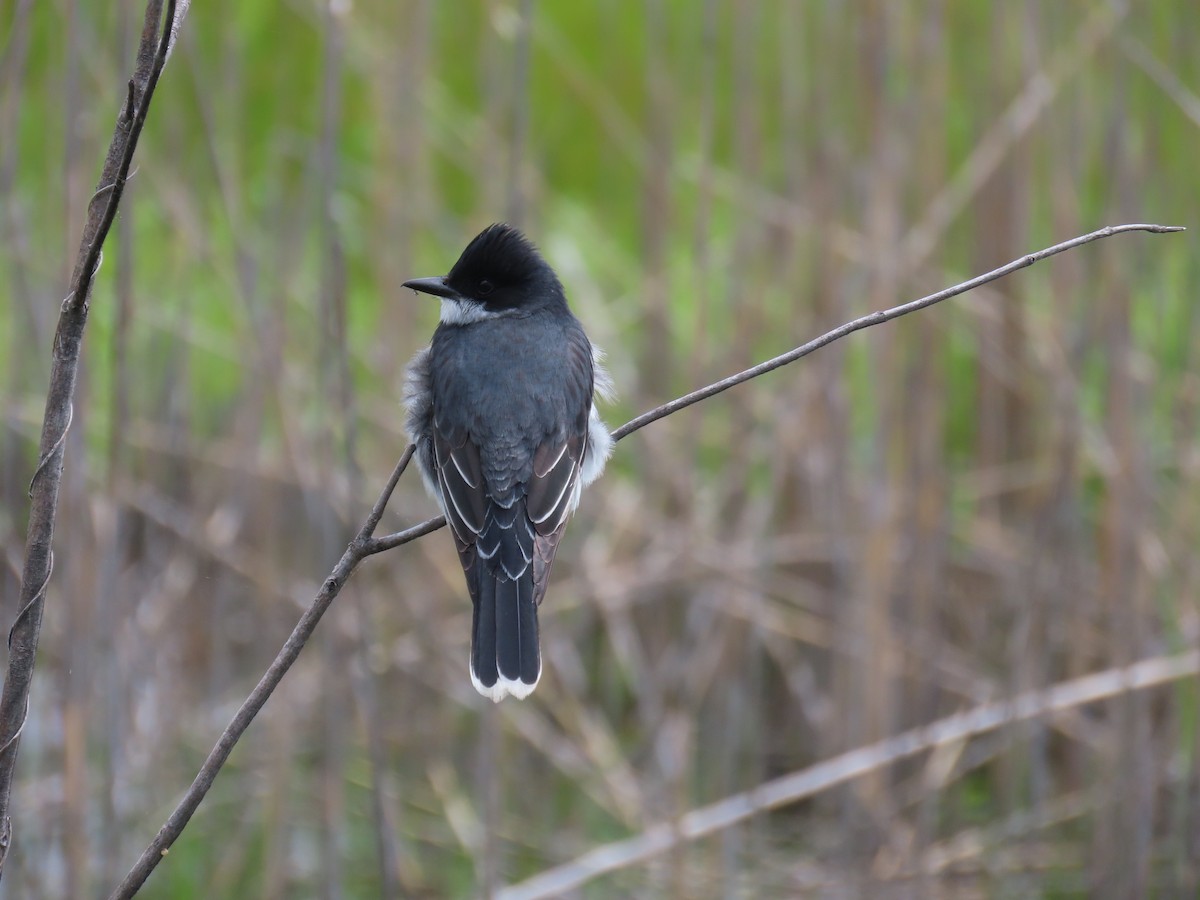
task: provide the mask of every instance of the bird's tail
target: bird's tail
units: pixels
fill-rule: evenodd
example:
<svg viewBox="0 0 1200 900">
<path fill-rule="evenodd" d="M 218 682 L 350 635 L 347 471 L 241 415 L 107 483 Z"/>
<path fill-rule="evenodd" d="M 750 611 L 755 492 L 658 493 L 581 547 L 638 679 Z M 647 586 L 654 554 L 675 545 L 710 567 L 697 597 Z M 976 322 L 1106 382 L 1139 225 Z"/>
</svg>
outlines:
<svg viewBox="0 0 1200 900">
<path fill-rule="evenodd" d="M 497 573 L 482 564 L 477 572 L 479 580 L 474 608 L 470 667 L 473 684 L 480 693 L 497 703 L 509 694 L 521 699 L 530 694 L 540 679 L 541 667 L 537 614 L 532 568 L 528 567 L 515 580 L 502 571 Z"/>
</svg>

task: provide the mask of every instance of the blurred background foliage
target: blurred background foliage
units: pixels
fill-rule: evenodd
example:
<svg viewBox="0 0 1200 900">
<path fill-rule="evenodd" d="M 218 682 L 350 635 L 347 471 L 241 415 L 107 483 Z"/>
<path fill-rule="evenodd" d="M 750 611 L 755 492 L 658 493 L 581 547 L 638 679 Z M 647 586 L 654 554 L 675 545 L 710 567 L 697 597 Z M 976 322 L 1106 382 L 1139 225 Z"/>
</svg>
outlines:
<svg viewBox="0 0 1200 900">
<path fill-rule="evenodd" d="M 1198 635 L 1200 257 L 1194 247 L 1200 196 L 1200 11 L 1194 2 L 846 2 L 623 0 L 612 2 L 196 2 L 158 91 L 95 293 L 67 461 L 40 665 L 21 757 L 4 897 L 97 896 L 116 882 L 155 830 L 336 559 L 405 445 L 398 399 L 404 363 L 434 328 L 437 307 L 399 288 L 407 277 L 444 273 L 479 227 L 504 218 L 524 226 L 560 272 L 577 313 L 608 355 L 622 397 L 604 412 L 611 423 L 797 344 L 842 321 L 937 289 L 1104 223 L 1151 221 L 1192 226 L 1184 236 L 1123 236 L 1058 257 L 947 304 L 861 335 L 647 429 L 623 444 L 568 532 L 543 613 L 546 673 L 532 700 L 490 708 L 467 681 L 468 604 L 450 539 L 443 532 L 365 563 L 240 746 L 204 806 L 144 890 L 144 897 L 475 896 L 764 780 L 985 701 L 1195 646 Z M 1195 680 L 1186 679 L 997 732 L 870 775 L 595 882 L 583 896 L 1196 896 L 1200 847 Z M 0 376 L 5 400 L 0 465 L 3 622 L 12 620 L 53 326 L 143 14 L 135 0 L 0 0 Z M 410 474 L 393 500 L 384 529 L 418 522 L 436 511 Z"/>
</svg>

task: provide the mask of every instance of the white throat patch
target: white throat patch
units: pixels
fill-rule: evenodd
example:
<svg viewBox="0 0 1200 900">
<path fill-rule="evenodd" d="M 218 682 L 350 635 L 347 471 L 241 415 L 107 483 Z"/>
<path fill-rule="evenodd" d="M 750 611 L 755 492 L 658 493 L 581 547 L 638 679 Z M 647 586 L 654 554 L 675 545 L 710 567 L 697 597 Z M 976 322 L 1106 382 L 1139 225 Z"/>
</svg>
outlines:
<svg viewBox="0 0 1200 900">
<path fill-rule="evenodd" d="M 465 325 L 496 317 L 501 314 L 489 310 L 480 303 L 464 298 L 441 298 L 440 322 L 444 324 L 451 325 Z"/>
</svg>

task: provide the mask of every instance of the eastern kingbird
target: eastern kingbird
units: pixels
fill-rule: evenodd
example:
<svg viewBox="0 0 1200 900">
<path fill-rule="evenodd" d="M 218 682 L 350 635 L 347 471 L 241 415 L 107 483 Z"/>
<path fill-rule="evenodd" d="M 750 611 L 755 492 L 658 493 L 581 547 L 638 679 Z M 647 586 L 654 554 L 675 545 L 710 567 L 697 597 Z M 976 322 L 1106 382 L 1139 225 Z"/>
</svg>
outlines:
<svg viewBox="0 0 1200 900">
<path fill-rule="evenodd" d="M 514 227 L 495 223 L 473 238 L 447 276 L 409 280 L 403 286 L 441 298 L 441 316 L 430 346 L 418 352 L 409 365 L 405 390 L 407 426 L 427 489 L 440 504 L 453 534 L 473 605 L 470 674 L 476 690 L 498 703 L 507 693 L 523 699 L 535 688 L 541 673 L 537 610 L 544 596 L 556 550 L 583 488 L 600 476 L 614 443 L 594 407 L 593 396 L 610 397 L 612 383 L 600 363 L 601 356 L 569 309 L 560 280 L 534 246 Z"/>
</svg>

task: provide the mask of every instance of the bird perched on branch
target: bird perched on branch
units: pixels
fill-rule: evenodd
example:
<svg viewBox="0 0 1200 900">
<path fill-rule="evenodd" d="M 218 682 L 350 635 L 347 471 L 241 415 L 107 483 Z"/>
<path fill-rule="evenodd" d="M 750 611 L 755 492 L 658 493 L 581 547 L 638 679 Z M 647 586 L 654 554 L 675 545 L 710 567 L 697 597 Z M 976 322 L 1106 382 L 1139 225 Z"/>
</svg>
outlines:
<svg viewBox="0 0 1200 900">
<path fill-rule="evenodd" d="M 524 699 L 535 687 L 541 674 L 537 610 L 544 596 L 556 550 L 583 488 L 600 476 L 614 443 L 594 408 L 594 395 L 609 397 L 612 385 L 591 342 L 570 310 L 559 278 L 530 241 L 513 227 L 495 223 L 473 238 L 447 276 L 409 280 L 403 286 L 441 299 L 441 316 L 430 346 L 418 352 L 409 365 L 405 393 L 407 426 L 426 487 L 440 504 L 453 534 L 473 605 L 470 670 L 474 688 L 497 703 L 508 694 Z"/>
</svg>

